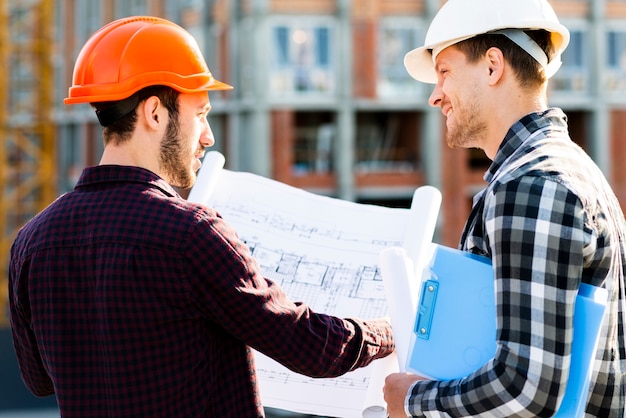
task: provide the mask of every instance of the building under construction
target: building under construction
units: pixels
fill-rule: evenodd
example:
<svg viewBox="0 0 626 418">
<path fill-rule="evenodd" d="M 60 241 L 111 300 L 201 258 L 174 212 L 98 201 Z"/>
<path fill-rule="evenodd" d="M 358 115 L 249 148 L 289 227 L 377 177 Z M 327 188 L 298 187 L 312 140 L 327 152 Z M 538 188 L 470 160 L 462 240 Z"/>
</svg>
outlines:
<svg viewBox="0 0 626 418">
<path fill-rule="evenodd" d="M 482 175 L 490 163 L 479 150 L 449 150 L 442 139 L 444 124 L 439 110 L 428 107 L 429 86 L 411 80 L 403 66 L 403 54 L 422 43 L 428 24 L 443 0 L 51 0 L 0 0 L 0 55 L 2 62 L 0 97 L 0 227 L 0 328 L 7 328 L 6 273 L 9 250 L 17 229 L 60 194 L 72 188 L 83 167 L 97 164 L 102 148 L 100 126 L 88 105 L 68 106 L 62 105 L 71 81 L 74 60 L 87 38 L 102 25 L 117 18 L 132 15 L 156 15 L 177 22 L 196 36 L 212 71 L 218 79 L 236 86 L 233 91 L 211 93 L 213 108 L 209 120 L 217 141 L 215 147 L 226 156 L 226 168 L 257 173 L 318 193 L 355 201 L 406 207 L 416 187 L 426 184 L 437 186 L 444 195 L 436 239 L 443 244 L 455 247 L 475 192 L 483 186 Z M 563 58 L 564 65 L 550 83 L 549 104 L 563 108 L 569 117 L 572 138 L 588 151 L 605 173 L 621 201 L 626 202 L 626 110 L 626 0 L 552 0 L 561 22 L 571 30 L 571 42 Z"/>
</svg>

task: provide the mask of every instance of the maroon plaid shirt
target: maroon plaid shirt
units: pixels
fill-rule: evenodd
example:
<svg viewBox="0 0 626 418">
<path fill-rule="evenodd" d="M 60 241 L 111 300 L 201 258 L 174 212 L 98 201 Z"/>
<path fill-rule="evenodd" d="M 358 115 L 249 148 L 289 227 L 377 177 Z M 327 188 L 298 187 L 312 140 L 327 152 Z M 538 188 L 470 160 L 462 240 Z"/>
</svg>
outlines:
<svg viewBox="0 0 626 418">
<path fill-rule="evenodd" d="M 312 377 L 333 377 L 370 363 L 373 359 L 387 356 L 394 348 L 390 326 L 384 321 L 345 320 L 312 312 L 308 306 L 290 301 L 278 286 L 263 278 L 246 245 L 214 210 L 183 200 L 167 183 L 149 171 L 136 167 L 102 166 L 85 169 L 74 191 L 60 197 L 19 232 L 12 249 L 9 273 L 10 314 L 16 352 L 24 382 L 38 396 L 55 394 L 63 417 L 141 416 L 228 417 L 262 417 L 251 346 L 296 371 Z"/>
</svg>

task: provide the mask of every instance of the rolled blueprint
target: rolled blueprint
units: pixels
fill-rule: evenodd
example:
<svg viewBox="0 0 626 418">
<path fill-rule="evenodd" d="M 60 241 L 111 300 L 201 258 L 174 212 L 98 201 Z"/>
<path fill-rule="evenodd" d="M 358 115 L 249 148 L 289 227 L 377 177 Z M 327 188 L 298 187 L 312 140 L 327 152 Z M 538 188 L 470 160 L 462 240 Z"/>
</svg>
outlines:
<svg viewBox="0 0 626 418">
<path fill-rule="evenodd" d="M 433 186 L 422 186 L 415 190 L 410 211 L 409 222 L 402 247 L 390 247 L 381 251 L 379 255 L 379 263 L 385 291 L 390 319 L 394 332 L 399 370 L 405 372 L 417 309 L 421 282 L 425 267 L 432 257 L 433 249 L 432 240 L 436 226 L 437 218 L 441 202 L 441 193 Z"/>
<path fill-rule="evenodd" d="M 405 249 L 400 247 L 390 247 L 380 252 L 379 263 L 388 305 L 389 316 L 393 328 L 399 367 L 400 372 L 406 371 L 406 366 L 413 326 L 416 315 L 419 287 L 419 282 L 412 259 L 408 257 Z"/>
<path fill-rule="evenodd" d="M 216 185 L 221 171 L 225 163 L 225 157 L 220 153 L 216 151 L 211 151 L 205 154 L 201 168 L 198 173 L 197 179 L 195 184 L 191 190 L 188 199 L 189 201 L 202 204 L 207 205 Z"/>
</svg>

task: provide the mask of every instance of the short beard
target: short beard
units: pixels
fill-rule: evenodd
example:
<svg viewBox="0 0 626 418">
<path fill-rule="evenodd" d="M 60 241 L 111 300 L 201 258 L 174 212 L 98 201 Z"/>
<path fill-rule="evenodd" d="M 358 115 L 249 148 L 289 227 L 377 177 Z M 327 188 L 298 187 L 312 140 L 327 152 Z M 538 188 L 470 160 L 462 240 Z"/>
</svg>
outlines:
<svg viewBox="0 0 626 418">
<path fill-rule="evenodd" d="M 187 189 L 193 186 L 196 177 L 183 158 L 183 151 L 181 148 L 181 142 L 179 137 L 180 133 L 179 120 L 175 117 L 169 119 L 165 134 L 160 147 L 159 164 L 161 169 L 170 185 L 183 189 Z"/>
<path fill-rule="evenodd" d="M 480 147 L 484 140 L 487 129 L 487 123 L 482 119 L 477 119 L 482 117 L 481 106 L 477 100 L 470 103 L 462 114 L 455 114 L 455 124 L 448 129 L 446 136 L 446 142 L 450 148 L 467 148 Z"/>
<path fill-rule="evenodd" d="M 469 148 L 480 147 L 486 131 L 487 124 L 483 122 L 479 122 L 475 120 L 470 120 L 461 129 L 458 127 L 448 131 L 446 135 L 446 142 L 450 148 Z"/>
</svg>

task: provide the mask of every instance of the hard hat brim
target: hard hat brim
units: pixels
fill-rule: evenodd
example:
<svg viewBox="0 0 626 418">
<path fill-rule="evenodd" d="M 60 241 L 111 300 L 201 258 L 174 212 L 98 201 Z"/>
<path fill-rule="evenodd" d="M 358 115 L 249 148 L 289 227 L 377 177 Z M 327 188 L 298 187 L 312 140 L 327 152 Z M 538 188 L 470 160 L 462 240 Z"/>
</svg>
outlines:
<svg viewBox="0 0 626 418">
<path fill-rule="evenodd" d="M 158 85 L 168 86 L 182 93 L 192 93 L 206 91 L 232 90 L 233 86 L 217 80 L 211 76 L 203 74 L 194 76 L 194 86 L 185 84 L 192 84 L 186 79 L 187 83 L 183 82 L 180 77 L 170 74 L 142 74 L 143 82 L 137 84 L 137 80 L 128 80 L 128 84 L 133 84 L 134 88 L 120 91 L 118 83 L 109 87 L 106 85 L 92 85 L 74 86 L 69 89 L 69 96 L 64 99 L 64 104 L 72 104 L 102 102 L 117 101 L 125 99 L 143 88 Z"/>
<path fill-rule="evenodd" d="M 404 64 L 407 71 L 411 77 L 418 81 L 430 84 L 437 84 L 437 76 L 436 74 L 432 56 L 432 49 L 423 46 L 412 50 L 407 53 L 404 58 Z"/>
<path fill-rule="evenodd" d="M 441 50 L 467 39 L 468 39 L 476 35 L 471 35 L 453 39 L 443 44 L 431 45 L 427 45 L 413 49 L 406 54 L 404 58 L 404 64 L 406 69 L 410 76 L 418 81 L 430 84 L 437 84 L 437 77 L 434 60 L 432 53 L 433 49 L 436 47 Z"/>
</svg>

